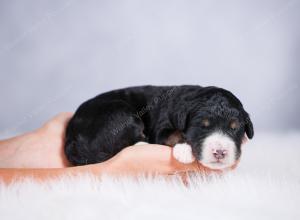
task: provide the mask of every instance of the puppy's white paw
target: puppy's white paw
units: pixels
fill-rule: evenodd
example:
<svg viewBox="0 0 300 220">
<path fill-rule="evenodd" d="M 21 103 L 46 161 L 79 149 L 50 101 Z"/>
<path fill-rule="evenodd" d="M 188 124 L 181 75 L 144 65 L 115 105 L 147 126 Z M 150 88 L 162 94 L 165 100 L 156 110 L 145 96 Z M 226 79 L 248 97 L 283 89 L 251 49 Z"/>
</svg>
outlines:
<svg viewBox="0 0 300 220">
<path fill-rule="evenodd" d="M 173 149 L 173 154 L 174 158 L 176 158 L 179 162 L 187 164 L 190 163 L 192 163 L 195 159 L 192 153 L 192 149 L 191 146 L 185 143 L 179 143 L 181 144 L 176 144 Z"/>
<path fill-rule="evenodd" d="M 145 142 L 138 142 L 135 144 L 133 145 L 146 145 L 150 143 Z"/>
</svg>

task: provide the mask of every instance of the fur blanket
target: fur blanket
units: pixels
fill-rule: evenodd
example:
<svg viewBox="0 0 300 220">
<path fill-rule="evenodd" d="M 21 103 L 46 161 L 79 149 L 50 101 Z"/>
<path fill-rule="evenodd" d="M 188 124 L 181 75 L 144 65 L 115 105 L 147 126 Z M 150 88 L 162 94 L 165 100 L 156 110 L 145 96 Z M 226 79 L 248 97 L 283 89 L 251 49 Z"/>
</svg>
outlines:
<svg viewBox="0 0 300 220">
<path fill-rule="evenodd" d="M 84 219 L 169 219 L 244 219 L 286 219 L 300 219 L 300 145 L 300 133 L 293 134 L 259 134 L 249 143 L 243 147 L 243 153 L 241 163 L 236 170 L 221 177 L 211 177 L 205 178 L 198 176 L 192 178 L 190 187 L 186 187 L 176 179 L 167 182 L 162 179 L 146 179 L 142 177 L 137 180 L 129 179 L 118 180 L 107 177 L 103 178 L 101 182 L 97 179 L 89 176 L 73 177 L 65 177 L 59 180 L 43 183 L 39 183 L 28 180 L 8 186 L 0 185 L 0 220 L 27 219 L 63 219 L 67 220 Z"/>
</svg>

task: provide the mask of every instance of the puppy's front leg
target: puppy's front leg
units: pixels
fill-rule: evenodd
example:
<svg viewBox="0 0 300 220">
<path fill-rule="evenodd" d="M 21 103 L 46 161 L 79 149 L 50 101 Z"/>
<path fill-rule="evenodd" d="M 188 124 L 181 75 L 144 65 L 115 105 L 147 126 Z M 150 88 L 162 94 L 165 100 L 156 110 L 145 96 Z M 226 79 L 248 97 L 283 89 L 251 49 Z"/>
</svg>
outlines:
<svg viewBox="0 0 300 220">
<path fill-rule="evenodd" d="M 173 149 L 173 154 L 174 158 L 180 162 L 185 164 L 192 163 L 195 159 L 192 153 L 192 149 L 190 145 L 186 143 L 176 143 Z"/>
</svg>

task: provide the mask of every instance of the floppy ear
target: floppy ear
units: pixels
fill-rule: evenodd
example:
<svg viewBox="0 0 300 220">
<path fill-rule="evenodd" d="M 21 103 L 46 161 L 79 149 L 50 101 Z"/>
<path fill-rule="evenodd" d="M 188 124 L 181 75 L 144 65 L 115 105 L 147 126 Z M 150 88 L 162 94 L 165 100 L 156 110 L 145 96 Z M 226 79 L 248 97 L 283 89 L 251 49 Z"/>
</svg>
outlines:
<svg viewBox="0 0 300 220">
<path fill-rule="evenodd" d="M 246 113 L 245 126 L 245 131 L 246 133 L 248 138 L 251 139 L 252 139 L 254 135 L 254 131 L 252 122 L 248 114 L 249 113 Z"/>
</svg>

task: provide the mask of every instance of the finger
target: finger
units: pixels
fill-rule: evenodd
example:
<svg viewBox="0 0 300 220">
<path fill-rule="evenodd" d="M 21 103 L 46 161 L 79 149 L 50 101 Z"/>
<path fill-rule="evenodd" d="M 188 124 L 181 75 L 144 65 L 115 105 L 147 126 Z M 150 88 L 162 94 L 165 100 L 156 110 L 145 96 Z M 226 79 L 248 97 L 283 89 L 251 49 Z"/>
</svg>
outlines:
<svg viewBox="0 0 300 220">
<path fill-rule="evenodd" d="M 143 163 L 147 163 L 148 168 L 152 168 L 157 167 L 157 171 L 165 174 L 170 173 L 184 171 L 199 171 L 199 165 L 197 161 L 192 162 L 194 163 L 187 164 L 181 163 L 173 157 L 172 148 L 168 146 L 163 145 L 151 144 L 145 145 L 139 145 L 131 146 L 126 148 L 121 152 L 122 156 L 133 163 L 139 161 L 143 161 Z"/>
<path fill-rule="evenodd" d="M 200 170 L 199 163 L 196 161 L 193 162 L 188 164 L 185 164 L 178 161 L 172 156 L 171 159 L 171 163 L 173 168 L 175 172 L 179 172 L 194 171 L 198 171 Z"/>
</svg>

